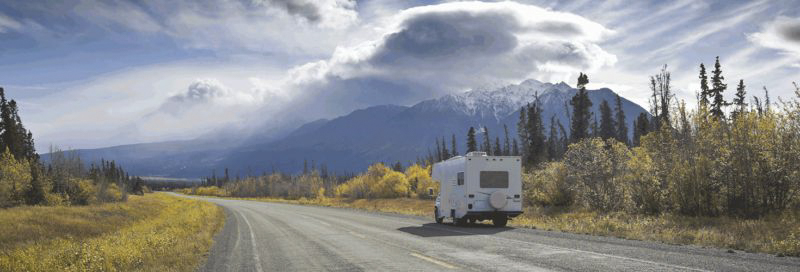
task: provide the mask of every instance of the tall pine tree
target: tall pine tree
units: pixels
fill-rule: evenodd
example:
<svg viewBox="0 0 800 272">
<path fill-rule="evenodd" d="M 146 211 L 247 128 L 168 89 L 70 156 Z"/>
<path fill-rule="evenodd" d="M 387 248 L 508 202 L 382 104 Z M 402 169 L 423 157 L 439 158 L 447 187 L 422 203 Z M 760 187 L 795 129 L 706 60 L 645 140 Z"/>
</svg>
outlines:
<svg viewBox="0 0 800 272">
<path fill-rule="evenodd" d="M 571 99 L 570 104 L 572 107 L 571 130 L 571 142 L 576 142 L 589 137 L 589 129 L 591 118 L 591 114 L 590 110 L 592 103 L 589 98 L 586 86 L 589 82 L 588 77 L 586 74 L 581 73 L 578 78 L 578 91 L 575 96 Z"/>
<path fill-rule="evenodd" d="M 603 100 L 600 105 L 599 109 L 601 117 L 599 131 L 599 137 L 605 140 L 608 139 L 616 138 L 616 128 L 617 126 L 613 117 L 611 109 L 607 101 Z"/>
<path fill-rule="evenodd" d="M 710 92 L 710 91 L 708 83 L 708 79 L 706 71 L 706 69 L 703 63 L 701 63 L 700 66 L 700 71 L 699 75 L 700 83 L 700 103 L 703 105 L 708 105 L 709 103 L 708 96 L 709 98 Z"/>
<path fill-rule="evenodd" d="M 523 154 L 524 164 L 529 167 L 535 166 L 546 159 L 545 135 L 541 117 L 542 111 L 537 98 L 532 105 L 528 105 L 527 116 L 527 123 L 526 127 L 528 138 L 528 142 L 524 144 L 527 148 Z"/>
<path fill-rule="evenodd" d="M 712 99 L 710 107 L 710 112 L 715 118 L 721 119 L 725 117 L 723 107 L 727 105 L 726 101 L 724 100 L 723 93 L 727 88 L 727 84 L 724 83 L 724 76 L 722 75 L 721 66 L 719 61 L 719 57 L 717 55 L 715 63 L 715 68 L 712 72 L 712 77 L 711 79 L 712 87 L 709 92 L 709 97 Z"/>
<path fill-rule="evenodd" d="M 453 156 L 458 156 L 459 154 L 457 150 L 457 143 L 455 134 L 453 132 L 451 139 L 451 151 Z"/>
<path fill-rule="evenodd" d="M 505 134 L 504 144 L 502 152 L 502 155 L 506 156 L 510 156 L 511 155 L 510 152 L 511 152 L 510 147 L 510 141 L 508 128 L 506 124 L 503 125 L 504 129 L 504 136 Z"/>
<path fill-rule="evenodd" d="M 518 147 L 521 153 L 516 154 L 524 157 L 527 149 L 526 145 L 528 141 L 527 119 L 527 106 L 522 106 L 519 111 L 519 119 L 517 125 L 518 138 L 521 146 Z"/>
<path fill-rule="evenodd" d="M 618 94 L 616 97 L 615 114 L 616 112 L 615 122 L 617 126 L 615 134 L 615 138 L 619 141 L 627 145 L 631 145 L 628 139 L 628 129 L 626 123 L 626 118 L 622 104 L 621 98 Z"/>
<path fill-rule="evenodd" d="M 736 107 L 733 112 L 732 115 L 733 118 L 736 118 L 738 114 L 740 114 L 746 111 L 748 105 L 745 101 L 746 97 L 746 92 L 745 87 L 746 87 L 743 82 L 743 79 L 741 79 L 737 87 L 737 89 L 733 103 Z"/>
<path fill-rule="evenodd" d="M 487 155 L 492 154 L 492 148 L 489 133 L 488 129 L 485 125 L 483 128 L 482 151 L 483 151 L 487 153 Z"/>
<path fill-rule="evenodd" d="M 466 149 L 466 153 L 477 151 L 477 143 L 475 137 L 475 132 L 476 134 L 474 127 L 470 127 L 467 133 L 467 140 L 466 145 L 467 145 Z"/>
<path fill-rule="evenodd" d="M 502 148 L 500 144 L 500 141 L 499 136 L 496 136 L 494 149 L 493 151 L 493 155 L 498 156 L 502 156 Z"/>
</svg>

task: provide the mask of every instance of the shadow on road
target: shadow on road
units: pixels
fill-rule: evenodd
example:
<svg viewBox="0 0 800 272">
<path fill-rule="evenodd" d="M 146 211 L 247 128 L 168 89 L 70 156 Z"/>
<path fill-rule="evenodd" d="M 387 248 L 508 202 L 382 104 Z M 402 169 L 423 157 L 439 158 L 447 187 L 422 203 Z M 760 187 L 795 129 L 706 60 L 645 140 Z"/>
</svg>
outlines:
<svg viewBox="0 0 800 272">
<path fill-rule="evenodd" d="M 418 236 L 425 237 L 461 236 L 480 235 L 490 235 L 506 231 L 512 230 L 515 228 L 507 227 L 495 227 L 489 224 L 472 224 L 463 227 L 448 223 L 447 224 L 427 223 L 420 226 L 406 227 L 398 228 L 397 230 Z"/>
</svg>

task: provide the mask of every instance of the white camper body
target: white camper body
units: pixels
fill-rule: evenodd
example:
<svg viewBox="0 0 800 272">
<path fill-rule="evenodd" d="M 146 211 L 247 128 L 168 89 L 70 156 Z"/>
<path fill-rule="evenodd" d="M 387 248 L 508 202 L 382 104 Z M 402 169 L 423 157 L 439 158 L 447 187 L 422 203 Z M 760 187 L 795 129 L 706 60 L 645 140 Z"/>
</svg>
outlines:
<svg viewBox="0 0 800 272">
<path fill-rule="evenodd" d="M 508 219 L 518 216 L 522 213 L 522 196 L 521 167 L 520 156 L 487 156 L 485 152 L 471 152 L 464 156 L 459 156 L 434 164 L 432 174 L 432 178 L 440 183 L 440 193 L 436 200 L 435 218 L 438 223 L 442 222 L 444 218 L 448 217 L 458 224 L 462 224 L 491 219 L 496 226 L 505 226 Z"/>
</svg>

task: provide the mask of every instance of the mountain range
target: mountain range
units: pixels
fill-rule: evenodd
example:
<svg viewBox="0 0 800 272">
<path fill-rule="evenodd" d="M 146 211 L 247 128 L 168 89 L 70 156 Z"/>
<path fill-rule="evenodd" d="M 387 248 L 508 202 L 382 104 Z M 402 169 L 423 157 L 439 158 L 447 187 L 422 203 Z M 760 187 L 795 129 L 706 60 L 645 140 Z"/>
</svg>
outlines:
<svg viewBox="0 0 800 272">
<path fill-rule="evenodd" d="M 543 111 L 543 121 L 545 128 L 549 128 L 551 117 L 560 121 L 569 131 L 568 111 L 566 106 L 577 90 L 564 83 L 544 83 L 534 80 L 527 80 L 520 83 L 496 88 L 475 89 L 457 94 L 452 94 L 420 102 L 411 106 L 383 105 L 356 110 L 348 114 L 331 119 L 321 119 L 301 125 L 281 139 L 268 141 L 263 138 L 230 142 L 220 139 L 199 138 L 195 140 L 151 143 L 117 146 L 105 148 L 76 150 L 84 161 L 114 160 L 121 164 L 134 176 L 195 177 L 210 176 L 214 170 L 219 175 L 227 167 L 233 175 L 254 175 L 275 170 L 291 173 L 302 171 L 305 162 L 318 165 L 325 164 L 331 172 L 360 172 L 373 162 L 408 163 L 426 155 L 435 148 L 436 139 L 446 138 L 449 146 L 451 135 L 455 134 L 458 151 L 464 153 L 466 138 L 468 127 L 487 127 L 493 143 L 494 137 L 504 138 L 503 125 L 507 125 L 510 137 L 515 138 L 520 108 L 538 98 Z M 606 88 L 588 91 L 593 106 L 591 110 L 599 120 L 599 104 L 606 99 L 613 109 L 617 94 Z M 630 134 L 634 118 L 646 110 L 640 106 L 622 97 L 622 106 Z"/>
</svg>

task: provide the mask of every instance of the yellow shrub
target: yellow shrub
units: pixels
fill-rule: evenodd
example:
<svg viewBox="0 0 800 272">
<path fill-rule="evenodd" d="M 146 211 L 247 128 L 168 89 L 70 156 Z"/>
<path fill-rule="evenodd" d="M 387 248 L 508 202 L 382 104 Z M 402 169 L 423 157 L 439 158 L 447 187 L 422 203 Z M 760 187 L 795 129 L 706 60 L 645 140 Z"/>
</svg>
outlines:
<svg viewBox="0 0 800 272">
<path fill-rule="evenodd" d="M 410 184 L 410 186 L 416 194 L 420 197 L 427 198 L 429 193 L 429 189 L 433 189 L 433 193 L 434 195 L 438 194 L 439 188 L 439 183 L 433 180 L 430 175 L 430 166 L 424 168 L 416 164 L 414 164 L 407 169 L 405 174 Z"/>
</svg>

